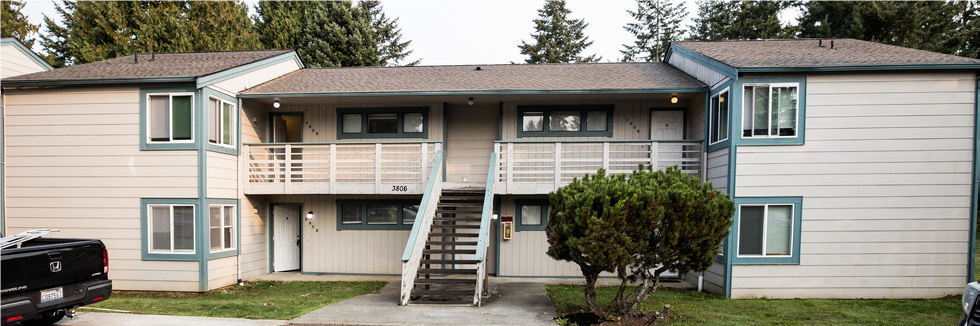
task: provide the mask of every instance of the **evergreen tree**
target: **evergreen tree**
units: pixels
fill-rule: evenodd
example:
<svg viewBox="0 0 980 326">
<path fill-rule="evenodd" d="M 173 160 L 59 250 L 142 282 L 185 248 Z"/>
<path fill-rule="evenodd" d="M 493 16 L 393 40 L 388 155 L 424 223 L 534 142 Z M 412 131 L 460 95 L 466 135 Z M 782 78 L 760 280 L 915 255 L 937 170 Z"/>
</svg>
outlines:
<svg viewBox="0 0 980 326">
<path fill-rule="evenodd" d="M 637 22 L 629 23 L 623 28 L 636 37 L 633 45 L 624 44 L 624 49 L 619 51 L 624 55 L 623 62 L 641 61 L 652 62 L 659 62 L 667 50 L 671 42 L 680 38 L 686 31 L 682 28 L 681 23 L 687 16 L 687 11 L 684 2 L 674 2 L 670 0 L 637 0 L 637 11 L 626 10 Z"/>
<path fill-rule="evenodd" d="M 255 27 L 263 46 L 268 49 L 299 49 L 303 27 L 306 25 L 306 16 L 315 3 L 310 1 L 259 1 L 256 7 L 257 13 L 255 20 Z"/>
<path fill-rule="evenodd" d="M 5 0 L 0 2 L 0 35 L 5 36 L 10 36 L 14 37 L 28 48 L 32 47 L 34 43 L 34 36 L 38 31 L 39 26 L 30 23 L 25 15 L 21 12 L 26 2 L 18 0 L 9 1 Z"/>
<path fill-rule="evenodd" d="M 692 34 L 690 39 L 699 40 L 738 40 L 783 38 L 792 36 L 793 29 L 782 26 L 778 16 L 781 11 L 795 4 L 791 1 L 734 1 L 702 0 L 697 2 L 698 6 L 698 12 L 691 26 Z"/>
<path fill-rule="evenodd" d="M 128 1 L 112 2 L 94 1 L 72 2 L 63 0 L 56 9 L 61 17 L 60 24 L 49 17 L 45 17 L 45 22 L 50 34 L 41 38 L 47 53 L 46 59 L 55 66 L 93 62 L 128 55 L 139 52 L 190 52 L 258 49 L 260 45 L 252 30 L 251 20 L 247 17 L 247 8 L 243 2 L 151 1 Z"/>
<path fill-rule="evenodd" d="M 533 64 L 542 63 L 597 62 L 600 58 L 593 54 L 585 57 L 581 55 L 584 50 L 593 43 L 584 34 L 584 30 L 588 25 L 583 19 L 569 19 L 570 10 L 566 8 L 566 2 L 562 0 L 547 0 L 543 8 L 538 10 L 539 18 L 534 20 L 536 32 L 530 35 L 534 38 L 533 45 L 523 41 L 518 46 L 521 50 L 521 54 L 530 56 L 524 62 Z"/>
<path fill-rule="evenodd" d="M 957 50 L 952 54 L 974 58 L 980 58 L 980 3 L 976 0 L 960 1 L 953 3 L 956 7 L 955 24 L 956 29 L 948 41 Z"/>
<path fill-rule="evenodd" d="M 690 38 L 694 40 L 723 40 L 724 31 L 734 24 L 734 14 L 739 8 L 738 3 L 733 1 L 701 0 L 696 1 L 698 9 L 693 21 L 693 25 L 689 26 L 691 33 Z"/>
<path fill-rule="evenodd" d="M 398 18 L 392 19 L 386 16 L 379 1 L 359 1 L 358 6 L 361 12 L 370 23 L 375 38 L 377 42 L 378 62 L 380 66 L 398 66 L 414 51 L 408 49 L 411 40 L 402 42 L 401 28 L 397 26 Z M 414 66 L 420 63 L 421 59 L 404 64 L 407 66 Z"/>
<path fill-rule="evenodd" d="M 377 43 L 368 21 L 358 8 L 353 7 L 350 1 L 331 1 L 327 2 L 315 2 L 309 11 L 307 21 L 302 30 L 300 46 L 296 51 L 305 64 L 310 67 L 361 66 L 373 66 L 378 65 L 378 58 Z"/>
</svg>

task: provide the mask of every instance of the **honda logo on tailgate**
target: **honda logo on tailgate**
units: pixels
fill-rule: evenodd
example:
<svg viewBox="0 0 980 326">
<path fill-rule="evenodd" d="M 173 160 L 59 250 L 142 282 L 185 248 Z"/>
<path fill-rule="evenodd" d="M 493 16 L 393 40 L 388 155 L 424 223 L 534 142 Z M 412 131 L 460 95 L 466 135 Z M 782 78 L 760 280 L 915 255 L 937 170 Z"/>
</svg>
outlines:
<svg viewBox="0 0 980 326">
<path fill-rule="evenodd" d="M 49 266 L 51 272 L 60 272 L 62 269 L 62 265 L 61 261 L 53 261 L 55 262 L 51 262 Z"/>
</svg>

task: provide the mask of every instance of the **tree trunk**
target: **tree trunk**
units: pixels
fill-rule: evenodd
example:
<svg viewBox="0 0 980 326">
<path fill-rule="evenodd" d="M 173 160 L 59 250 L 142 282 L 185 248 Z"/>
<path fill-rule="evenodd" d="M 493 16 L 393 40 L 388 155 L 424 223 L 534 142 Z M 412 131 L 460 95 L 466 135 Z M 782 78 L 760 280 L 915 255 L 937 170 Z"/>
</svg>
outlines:
<svg viewBox="0 0 980 326">
<path fill-rule="evenodd" d="M 596 300 L 596 296 L 595 287 L 596 283 L 599 273 L 583 270 L 583 274 L 586 280 L 586 285 L 584 289 L 585 299 L 590 311 L 601 317 L 603 314 L 601 307 L 597 304 Z"/>
</svg>

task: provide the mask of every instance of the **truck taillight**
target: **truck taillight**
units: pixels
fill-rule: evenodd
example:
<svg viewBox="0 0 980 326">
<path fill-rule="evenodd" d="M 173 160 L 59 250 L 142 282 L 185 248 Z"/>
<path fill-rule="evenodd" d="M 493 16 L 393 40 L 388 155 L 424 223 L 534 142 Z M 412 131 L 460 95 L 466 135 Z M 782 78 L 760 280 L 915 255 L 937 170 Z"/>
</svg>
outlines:
<svg viewBox="0 0 980 326">
<path fill-rule="evenodd" d="M 108 256 L 107 249 L 105 248 L 103 248 L 102 253 L 103 273 L 105 275 L 107 275 L 108 271 Z"/>
</svg>

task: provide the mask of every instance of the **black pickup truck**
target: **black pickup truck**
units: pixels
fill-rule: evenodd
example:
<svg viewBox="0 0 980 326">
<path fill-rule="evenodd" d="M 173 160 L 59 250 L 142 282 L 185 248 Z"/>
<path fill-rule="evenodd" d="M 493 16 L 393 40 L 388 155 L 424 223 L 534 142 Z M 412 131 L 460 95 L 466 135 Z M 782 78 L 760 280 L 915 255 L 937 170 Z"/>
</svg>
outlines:
<svg viewBox="0 0 980 326">
<path fill-rule="evenodd" d="M 105 245 L 99 240 L 51 238 L 40 238 L 37 234 L 46 234 L 46 230 L 42 233 L 31 231 L 14 236 L 4 237 L 4 247 L 0 254 L 0 325 L 51 325 L 67 315 L 72 317 L 74 308 L 108 299 L 111 294 L 112 284 L 107 275 L 108 269 L 108 255 Z"/>
</svg>

